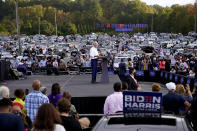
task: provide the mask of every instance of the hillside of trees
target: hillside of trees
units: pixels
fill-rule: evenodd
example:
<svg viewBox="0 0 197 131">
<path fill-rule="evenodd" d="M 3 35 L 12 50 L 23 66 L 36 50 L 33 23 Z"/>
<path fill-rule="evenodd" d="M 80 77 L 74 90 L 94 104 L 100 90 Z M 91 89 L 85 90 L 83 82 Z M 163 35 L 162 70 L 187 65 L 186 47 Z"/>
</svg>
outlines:
<svg viewBox="0 0 197 131">
<path fill-rule="evenodd" d="M 152 17 L 154 22 L 153 27 L 154 32 L 164 32 L 181 33 L 186 34 L 190 31 L 194 30 L 194 19 L 195 9 L 193 5 L 187 5 L 183 6 L 179 5 L 174 5 L 171 7 L 162 7 L 158 5 L 151 6 L 147 5 L 139 0 L 19 0 L 19 9 L 20 29 L 20 33 L 29 35 L 38 34 L 40 26 L 40 33 L 47 35 L 55 35 L 55 12 L 57 17 L 57 23 L 58 35 L 75 34 L 75 33 L 84 34 L 92 32 L 112 32 L 115 30 L 100 29 L 96 28 L 96 24 L 148 24 L 149 28 L 139 31 L 143 32 L 151 31 L 152 21 Z M 16 21 L 15 0 L 7 0 L 4 2 L 0 0 L 0 34 L 16 34 Z M 136 32 L 140 30 L 134 30 Z"/>
</svg>

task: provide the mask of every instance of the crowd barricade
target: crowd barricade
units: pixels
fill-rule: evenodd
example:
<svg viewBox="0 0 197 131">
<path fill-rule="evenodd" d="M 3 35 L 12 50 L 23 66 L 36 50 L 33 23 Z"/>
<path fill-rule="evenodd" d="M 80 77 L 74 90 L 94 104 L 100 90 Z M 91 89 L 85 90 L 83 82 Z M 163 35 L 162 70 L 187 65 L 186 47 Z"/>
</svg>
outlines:
<svg viewBox="0 0 197 131">
<path fill-rule="evenodd" d="M 75 105 L 76 108 L 78 113 L 81 114 L 103 114 L 103 110 L 104 104 L 106 97 L 102 96 L 100 97 L 72 97 L 71 102 L 74 106 Z"/>
<path fill-rule="evenodd" d="M 173 82 L 177 84 L 182 84 L 184 85 L 189 84 L 192 91 L 193 89 L 193 88 L 197 86 L 197 80 L 194 79 L 196 78 L 190 78 L 192 77 L 185 76 L 178 74 L 168 72 L 164 71 L 145 70 L 137 70 L 136 72 L 136 76 L 135 76 L 138 81 L 153 82 L 162 83 L 160 84 L 165 84 L 169 82 Z"/>
<path fill-rule="evenodd" d="M 80 68 L 77 66 L 73 66 L 75 67 L 68 67 L 68 74 L 72 75 L 79 74 L 80 74 Z"/>
<path fill-rule="evenodd" d="M 68 74 L 68 70 L 66 69 L 64 70 L 59 70 L 59 75 L 64 75 Z"/>
<path fill-rule="evenodd" d="M 81 67 L 76 66 L 72 67 L 68 67 L 64 70 L 58 69 L 59 75 L 63 75 L 70 74 L 70 75 L 77 74 L 91 74 L 92 72 L 92 68 L 90 67 Z M 31 75 L 33 73 L 34 75 L 38 74 L 36 75 L 43 75 L 47 74 L 47 68 L 40 68 L 39 67 L 32 69 L 33 68 L 28 68 L 28 75 Z M 101 73 L 101 69 L 102 70 L 99 66 L 98 68 L 98 73 Z"/>
<path fill-rule="evenodd" d="M 82 67 L 84 68 L 83 72 L 84 71 L 83 73 L 87 74 L 91 74 L 92 72 L 92 67 Z"/>
<path fill-rule="evenodd" d="M 39 74 L 40 74 L 41 70 L 41 68 L 39 67 L 34 67 L 34 73 Z"/>
</svg>

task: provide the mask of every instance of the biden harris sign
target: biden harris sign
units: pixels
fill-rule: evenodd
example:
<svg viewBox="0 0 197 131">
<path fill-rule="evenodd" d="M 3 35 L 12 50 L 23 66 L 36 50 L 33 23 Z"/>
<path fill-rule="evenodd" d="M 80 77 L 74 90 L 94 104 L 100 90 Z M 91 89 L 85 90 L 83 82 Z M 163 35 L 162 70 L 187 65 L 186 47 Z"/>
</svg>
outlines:
<svg viewBox="0 0 197 131">
<path fill-rule="evenodd" d="M 159 113 L 161 112 L 162 98 L 162 93 L 152 92 L 145 92 L 129 91 L 124 91 L 123 94 L 123 111 L 126 112 L 152 112 Z"/>
</svg>

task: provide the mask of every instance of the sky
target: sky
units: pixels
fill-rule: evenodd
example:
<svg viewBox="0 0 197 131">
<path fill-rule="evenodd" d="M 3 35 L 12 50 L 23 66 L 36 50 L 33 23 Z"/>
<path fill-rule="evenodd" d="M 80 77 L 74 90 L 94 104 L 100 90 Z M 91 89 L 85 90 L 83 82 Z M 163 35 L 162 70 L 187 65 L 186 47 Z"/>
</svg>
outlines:
<svg viewBox="0 0 197 131">
<path fill-rule="evenodd" d="M 164 7 L 167 6 L 171 6 L 175 4 L 185 5 L 188 4 L 192 3 L 192 4 L 196 1 L 194 0 L 140 0 L 146 3 L 148 4 L 146 5 L 152 5 L 157 4 Z"/>
</svg>

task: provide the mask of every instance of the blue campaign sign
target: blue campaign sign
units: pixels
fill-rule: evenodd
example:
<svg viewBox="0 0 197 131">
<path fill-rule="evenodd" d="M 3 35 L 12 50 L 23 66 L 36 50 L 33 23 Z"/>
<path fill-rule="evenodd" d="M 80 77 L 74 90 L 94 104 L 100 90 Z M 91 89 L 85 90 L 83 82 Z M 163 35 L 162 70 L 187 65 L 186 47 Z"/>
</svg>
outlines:
<svg viewBox="0 0 197 131">
<path fill-rule="evenodd" d="M 155 77 L 156 76 L 156 72 L 154 71 L 150 71 L 149 74 L 150 77 Z"/>
<path fill-rule="evenodd" d="M 152 92 L 145 92 L 129 91 L 124 91 L 123 94 L 123 111 L 126 112 L 137 112 L 135 111 L 144 112 L 161 112 L 162 98 L 162 93 Z"/>
<path fill-rule="evenodd" d="M 189 77 L 187 80 L 187 84 L 190 84 L 191 83 L 191 79 Z"/>
<path fill-rule="evenodd" d="M 180 79 L 180 83 L 183 84 L 184 84 L 184 77 L 181 77 Z"/>
<path fill-rule="evenodd" d="M 170 72 L 169 80 L 171 81 L 173 78 L 173 74 L 171 73 Z"/>
<path fill-rule="evenodd" d="M 175 82 L 178 82 L 178 77 L 179 76 L 175 75 Z"/>
<path fill-rule="evenodd" d="M 166 71 L 165 73 L 165 79 L 169 78 L 168 77 L 168 73 Z"/>
<path fill-rule="evenodd" d="M 162 70 L 160 73 L 161 78 L 162 77 L 163 77 L 164 72 Z"/>
<path fill-rule="evenodd" d="M 136 76 L 144 76 L 144 71 L 136 71 Z"/>
</svg>

